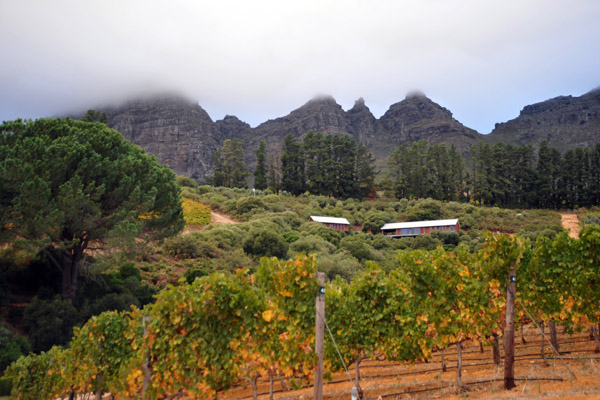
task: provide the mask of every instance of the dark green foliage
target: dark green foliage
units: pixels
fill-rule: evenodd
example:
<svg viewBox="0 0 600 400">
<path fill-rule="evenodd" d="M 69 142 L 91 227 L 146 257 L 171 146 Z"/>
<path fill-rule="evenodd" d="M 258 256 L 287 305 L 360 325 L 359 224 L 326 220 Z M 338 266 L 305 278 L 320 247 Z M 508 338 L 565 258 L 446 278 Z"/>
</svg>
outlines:
<svg viewBox="0 0 600 400">
<path fill-rule="evenodd" d="M 196 181 L 191 178 L 184 176 L 177 176 L 176 179 L 177 183 L 183 188 L 184 187 L 188 187 L 194 189 L 198 189 L 199 187 Z"/>
<path fill-rule="evenodd" d="M 133 239 L 145 231 L 158 237 L 165 237 L 181 230 L 184 224 L 178 187 L 174 174 L 168 167 L 159 165 L 155 158 L 147 156 L 142 149 L 125 140 L 121 134 L 99 123 L 91 123 L 69 119 L 42 119 L 28 122 L 18 121 L 5 123 L 0 126 L 0 189 L 10 197 L 1 197 L 0 237 L 11 241 L 18 237 L 29 239 L 43 248 L 48 246 L 56 251 L 48 251 L 47 256 L 62 272 L 63 298 L 71 299 L 75 296 L 77 279 L 85 251 L 91 242 L 99 244 L 108 239 L 115 239 L 114 244 L 133 244 Z"/>
<path fill-rule="evenodd" d="M 337 246 L 335 246 L 326 240 L 321 237 L 313 235 L 309 235 L 300 238 L 292 243 L 289 247 L 291 252 L 296 253 L 303 253 L 307 255 L 314 252 L 320 254 L 326 253 L 327 254 L 335 252 Z"/>
<path fill-rule="evenodd" d="M 266 142 L 262 139 L 259 144 L 259 147 L 256 152 L 257 166 L 254 175 L 255 179 L 254 186 L 256 189 L 263 190 L 267 188 L 267 177 L 266 154 Z"/>
<path fill-rule="evenodd" d="M 410 148 L 405 144 L 398 146 L 388 159 L 386 179 L 387 185 L 395 194 L 396 198 L 422 198 L 429 197 L 440 200 L 464 200 L 467 191 L 466 182 L 465 161 L 453 145 L 448 150 L 444 144 L 429 146 L 425 140 L 414 142 Z"/>
<path fill-rule="evenodd" d="M 292 231 L 288 231 L 290 232 L 284 232 L 282 235 L 284 239 L 285 239 L 287 243 L 292 243 L 298 240 L 300 237 L 298 233 L 299 232 Z"/>
<path fill-rule="evenodd" d="M 283 237 L 279 234 L 270 230 L 265 229 L 261 230 L 251 230 L 243 242 L 243 249 L 248 254 L 259 257 L 263 256 L 270 257 L 286 258 L 288 248 L 288 244 Z"/>
<path fill-rule="evenodd" d="M 27 339 L 13 332 L 10 327 L 0 321 L 0 372 L 4 371 L 8 365 L 17 359 L 22 355 L 27 355 L 31 350 L 30 346 Z"/>
<path fill-rule="evenodd" d="M 287 134 L 284 139 L 281 161 L 281 189 L 294 195 L 298 195 L 304 192 L 305 188 L 305 172 L 303 148 L 301 144 L 293 134 Z"/>
<path fill-rule="evenodd" d="M 436 220 L 442 218 L 442 210 L 441 203 L 438 201 L 430 199 L 426 199 L 418 202 L 418 203 L 412 206 L 407 207 L 406 211 L 403 213 L 405 221 L 415 221 Z"/>
<path fill-rule="evenodd" d="M 0 377 L 0 396 L 9 396 L 11 395 L 12 387 L 13 387 L 11 378 L 5 377 Z"/>
<path fill-rule="evenodd" d="M 133 262 L 128 262 L 121 265 L 118 270 L 118 276 L 121 280 L 125 280 L 130 277 L 134 277 L 135 278 L 139 281 L 141 282 L 142 278 L 140 271 Z"/>
<path fill-rule="evenodd" d="M 591 149 L 579 148 L 569 150 L 561 156 L 558 150 L 549 147 L 547 141 L 541 141 L 537 150 L 537 161 L 533 146 L 515 146 L 498 143 L 492 147 L 488 144 L 481 142 L 471 148 L 473 167 L 473 199 L 482 204 L 506 207 L 574 208 L 598 205 L 600 200 L 600 146 Z"/>
<path fill-rule="evenodd" d="M 307 235 L 313 235 L 318 236 L 333 244 L 334 246 L 338 246 L 340 241 L 344 234 L 341 232 L 327 227 L 322 224 L 315 222 L 308 222 L 300 225 L 299 231 Z"/>
<path fill-rule="evenodd" d="M 367 260 L 376 260 L 377 258 L 374 254 L 374 248 L 370 245 L 368 237 L 363 233 L 359 233 L 344 237 L 340 242 L 340 248 L 347 250 L 351 255 L 360 261 L 363 262 Z"/>
<path fill-rule="evenodd" d="M 391 222 L 394 220 L 394 216 L 387 213 L 382 212 L 375 210 L 373 210 L 368 212 L 363 222 L 362 232 L 370 232 L 374 234 L 377 234 L 381 232 L 380 229 L 385 223 Z"/>
<path fill-rule="evenodd" d="M 187 283 L 190 284 L 197 278 L 202 278 L 200 277 L 206 276 L 213 272 L 213 271 L 208 268 L 204 267 L 193 267 L 189 269 L 184 273 L 184 279 L 185 277 Z"/>
<path fill-rule="evenodd" d="M 238 139 L 226 139 L 222 148 L 215 153 L 213 163 L 214 175 L 212 179 L 213 186 L 220 186 L 232 188 L 238 187 L 243 188 L 247 187 L 246 179 L 250 174 L 244 161 L 244 154 L 242 146 L 242 142 Z"/>
<path fill-rule="evenodd" d="M 164 249 L 170 254 L 182 258 L 217 258 L 222 256 L 223 252 L 219 248 L 217 243 L 200 234 L 192 233 L 194 234 L 182 235 L 167 239 L 164 244 Z"/>
<path fill-rule="evenodd" d="M 416 250 L 417 249 L 429 250 L 433 250 L 442 245 L 442 241 L 439 239 L 429 234 L 430 235 L 420 235 L 414 238 L 412 245 L 412 249 Z"/>
<path fill-rule="evenodd" d="M 322 195 L 345 199 L 350 198 L 361 198 L 375 195 L 374 184 L 375 173 L 374 160 L 365 146 L 357 146 L 353 139 L 345 135 L 325 135 L 309 131 L 304 137 L 302 142 L 298 142 L 294 135 L 286 135 L 282 156 L 282 189 L 295 195 L 302 194 L 305 190 L 314 195 Z"/>
<path fill-rule="evenodd" d="M 108 124 L 108 118 L 105 112 L 102 112 L 98 110 L 90 109 L 89 108 L 81 119 L 82 121 L 91 122 L 99 122 L 104 124 Z"/>
<path fill-rule="evenodd" d="M 47 351 L 54 345 L 66 345 L 72 337 L 73 327 L 81 320 L 80 313 L 71 302 L 63 300 L 58 296 L 51 300 L 43 300 L 36 297 L 26 307 L 24 316 L 26 329 L 28 333 L 28 337 L 34 352 Z"/>
<path fill-rule="evenodd" d="M 236 203 L 236 214 L 240 216 L 246 216 L 254 214 L 252 213 L 263 211 L 267 209 L 265 205 L 260 197 L 244 197 L 239 199 Z"/>
</svg>

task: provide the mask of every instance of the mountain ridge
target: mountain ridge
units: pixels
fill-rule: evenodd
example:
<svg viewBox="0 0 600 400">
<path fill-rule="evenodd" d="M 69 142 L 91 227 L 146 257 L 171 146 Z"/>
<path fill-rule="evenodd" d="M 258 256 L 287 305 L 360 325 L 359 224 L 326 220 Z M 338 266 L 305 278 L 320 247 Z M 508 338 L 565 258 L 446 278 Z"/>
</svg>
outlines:
<svg viewBox="0 0 600 400">
<path fill-rule="evenodd" d="M 445 143 L 454 146 L 464 155 L 468 154 L 470 146 L 479 141 L 511 143 L 516 145 L 537 143 L 544 139 L 549 140 L 551 146 L 564 150 L 576 146 L 590 146 L 600 141 L 600 86 L 579 97 L 560 96 L 524 107 L 516 118 L 496 125 L 491 134 L 484 135 L 464 125 L 454 118 L 451 111 L 438 104 L 420 92 L 408 93 L 404 99 L 391 105 L 380 118 L 376 118 L 361 97 L 347 111 L 331 96 L 315 97 L 286 115 L 268 120 L 254 127 L 232 115 L 227 115 L 222 119 L 214 121 L 200 105 L 189 98 L 172 94 L 133 99 L 116 106 L 96 108 L 107 113 L 110 127 L 116 129 L 132 142 L 141 146 L 149 153 L 157 156 L 160 162 L 169 165 L 177 173 L 204 182 L 212 173 L 213 156 L 227 138 L 242 140 L 246 161 L 252 170 L 255 163 L 255 152 L 261 139 L 267 142 L 269 154 L 279 157 L 285 135 L 292 134 L 300 138 L 309 131 L 318 131 L 326 134 L 347 135 L 369 148 L 377 160 L 379 166 L 383 166 L 388 155 L 400 144 L 426 140 L 431 144 Z"/>
</svg>

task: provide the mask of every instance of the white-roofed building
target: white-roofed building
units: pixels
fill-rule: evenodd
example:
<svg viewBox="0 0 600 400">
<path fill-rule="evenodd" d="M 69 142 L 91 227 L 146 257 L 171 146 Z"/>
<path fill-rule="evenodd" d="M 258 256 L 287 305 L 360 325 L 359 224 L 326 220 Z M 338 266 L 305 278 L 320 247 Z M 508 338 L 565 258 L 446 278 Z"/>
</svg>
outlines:
<svg viewBox="0 0 600 400">
<path fill-rule="evenodd" d="M 331 228 L 337 230 L 345 232 L 349 232 L 350 228 L 350 222 L 345 218 L 332 217 L 322 216 L 310 216 L 309 221 L 318 222 Z"/>
<path fill-rule="evenodd" d="M 397 238 L 398 237 L 409 237 L 427 234 L 435 231 L 446 232 L 453 232 L 460 233 L 460 225 L 458 219 L 448 219 L 446 220 L 418 221 L 395 223 L 386 223 L 381 229 L 382 233 L 386 236 Z"/>
</svg>

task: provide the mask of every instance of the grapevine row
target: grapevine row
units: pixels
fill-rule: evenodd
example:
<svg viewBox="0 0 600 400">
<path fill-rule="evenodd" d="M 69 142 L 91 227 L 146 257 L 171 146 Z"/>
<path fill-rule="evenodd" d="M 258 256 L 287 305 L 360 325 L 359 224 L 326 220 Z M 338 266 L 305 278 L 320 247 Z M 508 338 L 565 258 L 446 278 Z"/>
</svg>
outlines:
<svg viewBox="0 0 600 400">
<path fill-rule="evenodd" d="M 250 382 L 255 392 L 258 377 L 285 377 L 293 386 L 308 381 L 314 370 L 317 358 L 314 352 L 315 298 L 318 290 L 316 257 L 311 256 L 291 260 L 263 259 L 255 273 L 242 269 L 233 274 L 215 273 L 187 284 L 183 281 L 162 291 L 154 304 L 127 312 L 107 312 L 92 318 L 76 331 L 68 348 L 53 348 L 45 353 L 19 358 L 5 373 L 13 379 L 14 399 L 46 399 L 95 392 L 99 398 L 103 392 L 110 392 L 117 398 L 154 399 L 181 393 L 197 398 L 212 398 L 244 379 Z M 354 363 L 358 383 L 360 360 L 384 356 L 389 361 L 413 361 L 431 358 L 432 352 L 456 345 L 460 356 L 461 342 L 468 339 L 494 344 L 503 327 L 508 269 L 517 267 L 517 300 L 537 318 L 574 330 L 598 321 L 600 288 L 600 227 L 589 227 L 576 240 L 562 233 L 552 240 L 541 238 L 534 244 L 516 237 L 488 235 L 484 248 L 477 253 L 434 251 L 399 252 L 396 269 L 386 272 L 372 262 L 349 283 L 339 278 L 326 285 L 326 320 L 346 364 Z M 330 372 L 343 367 L 331 340 L 325 341 L 325 368 Z"/>
</svg>

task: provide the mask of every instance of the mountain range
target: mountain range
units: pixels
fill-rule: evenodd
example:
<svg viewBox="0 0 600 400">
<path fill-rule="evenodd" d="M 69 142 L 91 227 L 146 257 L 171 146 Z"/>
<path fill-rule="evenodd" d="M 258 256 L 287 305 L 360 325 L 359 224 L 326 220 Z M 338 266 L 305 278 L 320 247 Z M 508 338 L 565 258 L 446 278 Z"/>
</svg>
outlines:
<svg viewBox="0 0 600 400">
<path fill-rule="evenodd" d="M 394 104 L 379 118 L 374 117 L 362 98 L 356 101 L 353 107 L 346 111 L 330 96 L 314 98 L 285 116 L 267 121 L 253 128 L 233 115 L 214 122 L 205 110 L 196 102 L 180 96 L 164 95 L 128 101 L 118 106 L 95 108 L 106 113 L 110 127 L 120 132 L 128 139 L 157 157 L 161 163 L 167 164 L 178 174 L 187 176 L 204 183 L 212 173 L 213 156 L 226 139 L 240 139 L 243 144 L 246 161 L 252 171 L 256 160 L 255 152 L 261 139 L 267 141 L 269 154 L 279 156 L 285 135 L 290 133 L 300 138 L 309 130 L 348 136 L 369 148 L 381 167 L 387 157 L 398 145 L 425 139 L 431 144 L 445 143 L 455 145 L 458 151 L 468 157 L 470 146 L 479 141 L 534 145 L 546 138 L 550 145 L 562 151 L 572 148 L 593 146 L 600 141 L 600 87 L 579 97 L 562 96 L 524 107 L 517 118 L 503 123 L 498 123 L 490 134 L 484 135 L 463 125 L 453 117 L 451 112 L 420 93 L 411 93 L 403 100 Z"/>
</svg>

